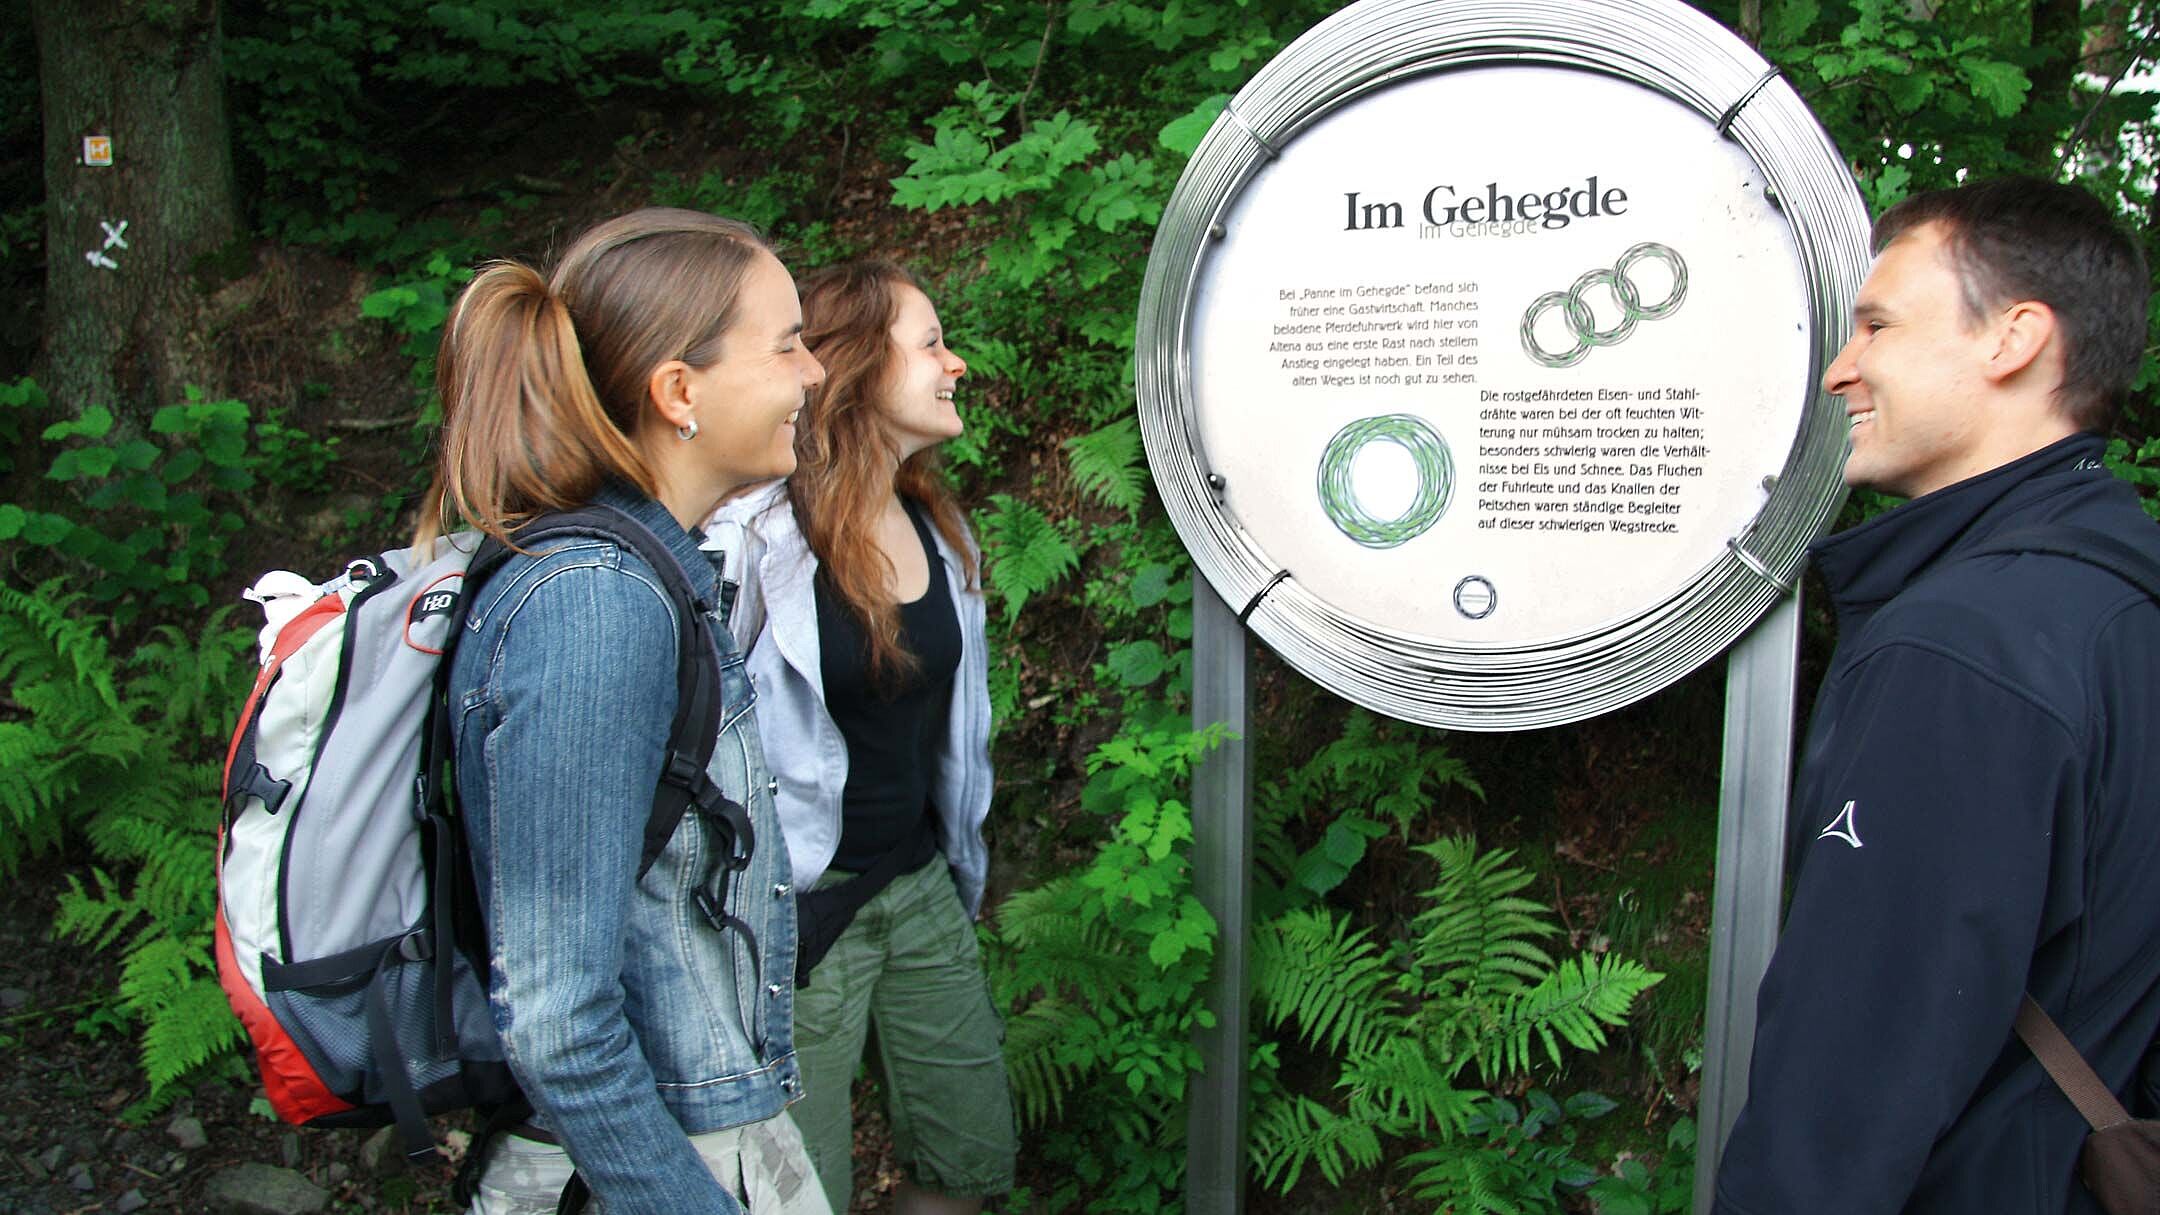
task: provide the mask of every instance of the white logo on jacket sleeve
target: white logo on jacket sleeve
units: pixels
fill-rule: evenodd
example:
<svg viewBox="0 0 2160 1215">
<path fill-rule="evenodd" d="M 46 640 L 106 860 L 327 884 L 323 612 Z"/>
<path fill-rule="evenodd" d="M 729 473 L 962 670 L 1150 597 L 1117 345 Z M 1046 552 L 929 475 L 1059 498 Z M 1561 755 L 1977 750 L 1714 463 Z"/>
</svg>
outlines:
<svg viewBox="0 0 2160 1215">
<path fill-rule="evenodd" d="M 1854 817 L 1856 800 L 1848 800 L 1834 819 L 1817 836 L 1817 840 L 1834 837 L 1843 840 L 1856 849 L 1864 846 L 1857 832 Z"/>
</svg>

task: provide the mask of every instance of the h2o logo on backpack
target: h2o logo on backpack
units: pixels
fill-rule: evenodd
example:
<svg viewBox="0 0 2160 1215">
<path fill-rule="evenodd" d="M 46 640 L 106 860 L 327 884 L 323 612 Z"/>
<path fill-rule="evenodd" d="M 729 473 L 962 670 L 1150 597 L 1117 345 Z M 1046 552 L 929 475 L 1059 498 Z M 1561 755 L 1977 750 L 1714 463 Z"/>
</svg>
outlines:
<svg viewBox="0 0 2160 1215">
<path fill-rule="evenodd" d="M 419 590 L 408 604 L 404 634 L 406 645 L 426 653 L 439 655 L 445 652 L 449 623 L 455 612 L 462 589 L 463 572 L 445 575 Z"/>
</svg>

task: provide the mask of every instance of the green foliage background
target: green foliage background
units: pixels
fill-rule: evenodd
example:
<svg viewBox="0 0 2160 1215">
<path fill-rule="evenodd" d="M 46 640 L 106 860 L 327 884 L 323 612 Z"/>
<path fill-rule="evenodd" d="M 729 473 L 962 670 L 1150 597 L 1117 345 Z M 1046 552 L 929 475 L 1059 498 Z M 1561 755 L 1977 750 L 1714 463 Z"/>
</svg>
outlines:
<svg viewBox="0 0 2160 1215">
<path fill-rule="evenodd" d="M 222 607 L 254 568 L 231 566 L 236 544 L 269 565 L 328 571 L 339 556 L 396 543 L 426 470 L 431 354 L 451 297 L 483 256 L 543 256 L 584 221 L 648 202 L 709 208 L 765 224 L 798 270 L 852 254 L 895 254 L 924 273 L 969 374 L 951 466 L 987 554 L 1000 770 L 998 903 L 984 929 L 1025 1128 L 1032 1200 L 1050 1210 L 1175 1208 L 1183 1178 L 1183 1105 L 1217 929 L 1190 891 L 1188 773 L 1219 736 L 1187 727 L 1192 571 L 1152 492 L 1132 411 L 1134 305 L 1153 227 L 1187 156 L 1229 96 L 1274 53 L 1337 6 L 1308 0 L 1016 3 L 1005 0 L 609 0 L 290 0 L 225 8 L 232 133 L 260 256 L 311 257 L 367 279 L 357 302 L 328 297 L 291 341 L 329 369 L 294 393 L 241 403 L 220 385 L 136 419 L 118 402 L 47 401 L 28 378 L 0 385 L 0 815 L 0 874 L 58 857 L 80 867 L 58 909 L 58 930 L 125 957 L 115 1008 L 140 1031 L 149 1106 L 238 1043 L 208 968 L 209 858 L 221 737 L 248 678 L 251 629 Z M 1672 1212 L 1686 1206 L 1714 775 L 1715 685 L 1699 680 L 1603 732 L 1509 743 L 1447 738 L 1350 711 L 1275 667 L 1261 683 L 1252 1175 L 1276 1195 L 1339 1187 L 1422 1210 Z M 1765 0 L 1703 6 L 1756 41 L 1817 110 L 1873 208 L 1969 173 L 2031 172 L 2080 181 L 2151 231 L 2153 102 L 2116 87 L 2151 51 L 2143 4 Z M 40 224 L 35 87 L 0 82 L 0 291 L 34 317 Z M 1604 861 L 1570 868 L 1572 790 L 1639 779 L 1635 817 Z M 2160 478 L 2149 357 L 2111 458 L 2154 501 Z M 364 414 L 397 468 L 365 470 L 322 429 L 331 403 Z M 357 349 L 405 370 L 359 403 Z M 31 339 L 0 325 L 0 373 L 28 370 Z M 26 22 L 0 20 L 0 50 L 32 63 Z M 359 487 L 327 526 L 317 508 L 325 486 Z"/>
</svg>

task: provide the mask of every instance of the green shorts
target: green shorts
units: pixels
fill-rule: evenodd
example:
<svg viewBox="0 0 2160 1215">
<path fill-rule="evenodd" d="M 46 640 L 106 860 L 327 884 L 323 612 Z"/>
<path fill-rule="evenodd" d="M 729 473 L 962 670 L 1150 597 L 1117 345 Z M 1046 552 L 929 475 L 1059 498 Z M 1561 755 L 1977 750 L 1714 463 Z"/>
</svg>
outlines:
<svg viewBox="0 0 2160 1215">
<path fill-rule="evenodd" d="M 806 1095 L 791 1108 L 834 1211 L 847 1211 L 853 1184 L 850 1088 L 872 1027 L 876 1030 L 876 1054 L 898 1157 L 918 1186 L 958 1198 L 988 1197 L 1009 1191 L 1013 1183 L 1017 1136 L 1002 1049 L 1003 1023 L 990 998 L 973 924 L 961 904 L 947 862 L 940 854 L 916 872 L 897 878 L 862 908 L 796 996 L 794 1038 Z M 829 872 L 817 884 L 822 888 L 848 879 Z"/>
</svg>

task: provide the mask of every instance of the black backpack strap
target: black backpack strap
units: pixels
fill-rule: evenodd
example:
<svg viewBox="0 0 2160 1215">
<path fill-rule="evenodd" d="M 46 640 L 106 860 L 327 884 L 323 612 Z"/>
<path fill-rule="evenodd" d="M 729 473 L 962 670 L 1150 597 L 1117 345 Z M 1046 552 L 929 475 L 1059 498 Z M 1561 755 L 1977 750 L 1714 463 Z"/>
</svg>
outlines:
<svg viewBox="0 0 2160 1215">
<path fill-rule="evenodd" d="M 376 967 L 365 1001 L 366 1022 L 404 1156 L 414 1167 L 435 1161 L 438 1153 L 419 1098 L 407 1069 L 387 995 L 391 970 L 404 961 L 427 961 L 423 950 L 430 946 L 425 934 L 411 934 L 388 945 Z M 436 957 L 448 953 L 447 949 L 434 949 Z M 440 1004 L 449 1003 L 445 995 Z"/>
<path fill-rule="evenodd" d="M 484 1111 L 485 1117 L 473 1134 L 464 1157 L 453 1178 L 451 1192 L 454 1204 L 460 1211 L 469 1209 L 477 1195 L 479 1183 L 484 1175 L 494 1147 L 500 1138 L 533 1117 L 533 1109 L 529 1101 L 520 1098 Z"/>
<path fill-rule="evenodd" d="M 581 1174 L 573 1172 L 560 1195 L 556 1209 L 557 1215 L 580 1215 L 586 1209 L 591 1197 L 590 1191 Z"/>
<path fill-rule="evenodd" d="M 2105 569 L 2142 590 L 2156 602 L 2160 602 L 2160 560 L 2112 534 L 2085 527 L 2066 524 L 2044 524 L 2018 529 L 2001 535 L 1959 555 L 1960 559 L 1989 555 L 2040 553 L 2064 557 Z"/>
<path fill-rule="evenodd" d="M 513 553 L 491 537 L 482 537 L 467 566 L 456 603 L 449 612 L 442 658 L 438 664 L 422 730 L 420 766 L 415 779 L 414 813 L 424 827 L 420 837 L 433 917 L 435 1020 L 438 1053 L 450 1057 L 458 1047 L 453 1006 L 455 959 L 459 949 L 477 949 L 478 966 L 485 975 L 485 948 L 460 926 L 460 909 L 479 906 L 462 831 L 455 817 L 454 742 L 448 698 L 450 668 L 476 591 Z"/>
<path fill-rule="evenodd" d="M 613 540 L 632 550 L 654 571 L 675 610 L 678 627 L 677 654 L 678 701 L 652 811 L 647 821 L 637 874 L 641 879 L 664 849 L 684 815 L 695 809 L 734 836 L 725 843 L 725 852 L 745 866 L 755 841 L 746 813 L 725 798 L 706 773 L 716 742 L 722 707 L 717 644 L 710 621 L 713 605 L 696 594 L 676 557 L 660 538 L 628 513 L 599 503 L 540 517 L 517 531 L 515 538 L 521 546 L 565 535 L 590 535 Z"/>
</svg>

